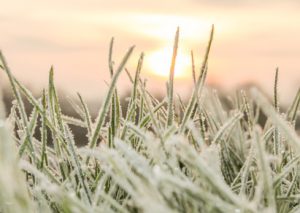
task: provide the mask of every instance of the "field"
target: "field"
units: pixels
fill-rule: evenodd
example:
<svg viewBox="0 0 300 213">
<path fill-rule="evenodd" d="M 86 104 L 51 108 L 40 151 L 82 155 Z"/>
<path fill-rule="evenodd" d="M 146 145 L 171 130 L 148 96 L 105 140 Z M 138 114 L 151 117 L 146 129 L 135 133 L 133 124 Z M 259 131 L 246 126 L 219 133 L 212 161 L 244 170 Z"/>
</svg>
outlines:
<svg viewBox="0 0 300 213">
<path fill-rule="evenodd" d="M 300 141 L 296 126 L 299 115 L 300 89 L 287 110 L 283 111 L 279 106 L 277 86 L 278 78 L 278 69 L 274 79 L 274 99 L 270 102 L 259 90 L 253 88 L 248 91 L 239 91 L 225 105 L 216 92 L 205 88 L 205 79 L 208 72 L 208 60 L 213 38 L 213 27 L 198 77 L 193 69 L 194 90 L 187 104 L 174 95 L 173 83 L 179 32 L 175 36 L 173 56 L 168 83 L 167 96 L 161 102 L 151 95 L 141 74 L 143 59 L 142 53 L 134 76 L 127 73 L 132 83 L 132 90 L 127 108 L 122 108 L 116 85 L 134 48 L 130 48 L 119 65 L 114 67 L 113 58 L 113 39 L 109 54 L 111 82 L 96 119 L 91 118 L 88 106 L 79 94 L 79 102 L 70 103 L 77 113 L 79 117 L 70 117 L 62 113 L 54 83 L 54 72 L 52 68 L 49 73 L 49 87 L 43 91 L 41 97 L 34 97 L 13 75 L 2 53 L 0 53 L 2 70 L 7 74 L 15 98 L 6 118 L 3 102 L 0 109 L 0 212 L 136 212 L 250 212 L 300 212 Z M 87 146 L 77 147 L 81 142 L 72 134 L 71 126 L 78 126 L 86 130 Z M 32 111 L 27 114 L 24 105 L 25 101 L 31 103 Z"/>
</svg>

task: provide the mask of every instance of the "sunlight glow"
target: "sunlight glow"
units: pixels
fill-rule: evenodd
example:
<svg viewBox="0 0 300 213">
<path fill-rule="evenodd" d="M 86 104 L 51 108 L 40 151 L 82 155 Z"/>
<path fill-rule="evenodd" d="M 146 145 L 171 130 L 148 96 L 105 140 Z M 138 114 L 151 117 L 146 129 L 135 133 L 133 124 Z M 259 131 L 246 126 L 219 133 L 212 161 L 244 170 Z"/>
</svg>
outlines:
<svg viewBox="0 0 300 213">
<path fill-rule="evenodd" d="M 178 15 L 174 15 L 150 14 L 146 14 L 137 13 L 133 14 L 127 14 L 122 16 L 127 18 L 125 19 L 121 17 L 117 19 L 118 15 L 114 15 L 110 20 L 116 21 L 116 25 L 119 25 L 124 32 L 135 33 L 139 34 L 144 37 L 159 40 L 164 42 L 169 41 L 173 38 L 177 27 L 181 28 L 180 29 L 180 36 L 181 40 L 184 40 L 189 42 L 202 40 L 207 39 L 212 23 L 218 23 L 218 32 L 220 33 L 224 24 L 220 24 L 220 21 L 205 17 L 188 15 L 182 16 Z M 130 23 L 135 23 L 135 25 L 131 25 Z"/>
<path fill-rule="evenodd" d="M 172 56 L 172 48 L 163 48 L 153 52 L 146 56 L 145 61 L 146 65 L 150 72 L 156 75 L 163 77 L 167 77 L 169 76 L 171 60 Z M 191 66 L 191 61 L 190 56 L 178 50 L 178 51 L 175 68 L 175 78 L 183 78 L 188 76 L 190 72 Z"/>
<path fill-rule="evenodd" d="M 180 27 L 180 37 L 189 40 L 199 40 L 206 38 L 211 26 L 213 22 L 195 17 L 189 16 L 164 15 L 150 14 L 144 14 L 142 15 L 136 15 L 136 18 L 133 20 L 138 20 L 142 26 L 146 26 L 147 27 L 142 27 L 140 33 L 141 33 L 152 38 L 157 38 L 157 39 L 169 41 L 174 35 L 175 31 L 178 26 Z"/>
</svg>

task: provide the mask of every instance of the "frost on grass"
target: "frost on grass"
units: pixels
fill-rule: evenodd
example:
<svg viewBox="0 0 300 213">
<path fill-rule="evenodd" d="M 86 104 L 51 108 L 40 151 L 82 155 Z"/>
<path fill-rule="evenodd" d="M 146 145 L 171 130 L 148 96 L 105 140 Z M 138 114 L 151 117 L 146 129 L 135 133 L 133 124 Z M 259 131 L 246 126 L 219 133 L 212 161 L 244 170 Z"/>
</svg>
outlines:
<svg viewBox="0 0 300 213">
<path fill-rule="evenodd" d="M 54 83 L 54 72 L 51 67 L 49 78 L 49 87 L 43 91 L 42 96 L 37 98 L 13 76 L 3 55 L 0 52 L 1 68 L 8 75 L 15 99 L 6 119 L 2 101 L 0 108 L 0 212 L 170 212 L 300 212 L 300 142 L 296 126 L 299 117 L 300 89 L 286 112 L 279 108 L 278 71 L 276 71 L 273 106 L 258 90 L 241 91 L 225 105 L 215 91 L 204 90 L 204 84 L 208 69 L 208 61 L 214 30 L 212 29 L 204 58 L 198 77 L 194 63 L 191 75 L 194 79 L 195 87 L 189 101 L 185 103 L 173 96 L 173 75 L 179 38 L 179 30 L 177 30 L 174 45 L 174 50 L 166 99 L 161 101 L 152 96 L 141 76 L 143 57 L 142 53 L 135 74 L 127 73 L 132 85 L 132 91 L 127 109 L 121 107 L 117 89 L 118 79 L 133 51 L 133 47 L 129 49 L 118 67 L 113 60 L 113 38 L 109 50 L 109 69 L 111 76 L 111 82 L 106 96 L 95 120 L 91 118 L 89 109 L 82 97 L 78 94 L 80 104 L 70 102 L 79 114 L 75 119 L 62 113 Z M 86 129 L 86 146 L 80 148 L 76 145 L 83 142 L 76 138 L 71 130 L 70 126 L 78 126 Z M 33 107 L 28 115 L 24 107 L 25 98 Z M 260 122 L 261 116 L 266 116 L 266 122 Z M 36 132 L 40 133 L 38 138 Z"/>
</svg>

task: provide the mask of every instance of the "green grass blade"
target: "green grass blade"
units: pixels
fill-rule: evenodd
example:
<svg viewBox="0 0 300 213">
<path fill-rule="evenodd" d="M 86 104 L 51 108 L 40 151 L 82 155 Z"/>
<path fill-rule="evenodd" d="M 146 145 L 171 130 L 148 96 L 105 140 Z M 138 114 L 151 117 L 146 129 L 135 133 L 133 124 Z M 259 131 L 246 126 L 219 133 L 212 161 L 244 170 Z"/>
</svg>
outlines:
<svg viewBox="0 0 300 213">
<path fill-rule="evenodd" d="M 115 73 L 112 79 L 110 87 L 107 95 L 103 103 L 96 122 L 96 126 L 93 132 L 88 146 L 91 148 L 92 148 L 95 146 L 100 133 L 101 128 L 104 122 L 104 120 L 110 104 L 116 84 L 117 80 L 119 76 L 130 56 L 131 55 L 134 48 L 134 46 L 130 48 L 124 57 L 118 68 Z"/>
<path fill-rule="evenodd" d="M 208 44 L 205 55 L 202 65 L 200 74 L 195 87 L 193 91 L 192 97 L 191 97 L 185 113 L 184 115 L 181 123 L 179 132 L 181 132 L 181 133 L 185 130 L 185 126 L 187 122 L 191 117 L 191 115 L 197 101 L 198 101 L 199 93 L 202 89 L 205 80 L 207 69 L 208 58 L 210 51 L 211 47 L 214 33 L 214 26 L 212 26 L 212 27 Z"/>
<path fill-rule="evenodd" d="M 174 116 L 174 108 L 173 97 L 174 77 L 176 60 L 178 48 L 179 38 L 179 27 L 178 27 L 176 32 L 174 44 L 173 51 L 172 59 L 170 69 L 168 87 L 168 115 L 167 126 L 171 126 L 173 124 Z"/>
</svg>

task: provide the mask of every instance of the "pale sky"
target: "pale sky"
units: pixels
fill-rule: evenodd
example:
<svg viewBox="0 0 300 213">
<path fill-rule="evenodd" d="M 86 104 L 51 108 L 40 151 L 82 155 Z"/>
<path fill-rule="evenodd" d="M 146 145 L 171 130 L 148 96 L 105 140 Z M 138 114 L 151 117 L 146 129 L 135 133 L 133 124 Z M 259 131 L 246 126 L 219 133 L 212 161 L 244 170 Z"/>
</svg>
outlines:
<svg viewBox="0 0 300 213">
<path fill-rule="evenodd" d="M 230 91 L 244 84 L 253 83 L 257 84 L 270 93 L 272 89 L 275 69 L 278 65 L 280 72 L 279 88 L 281 92 L 281 101 L 285 102 L 294 96 L 300 84 L 300 2 L 290 0 L 284 1 L 268 0 L 263 2 L 258 0 L 246 1 L 224 0 L 156 0 L 112 0 L 108 1 L 100 0 L 46 0 L 42 1 L 32 0 L 1 0 L 0 19 L 0 48 L 4 53 L 12 71 L 21 81 L 33 88 L 38 89 L 46 86 L 49 68 L 52 64 L 55 69 L 55 78 L 57 86 L 71 95 L 78 91 L 88 98 L 100 99 L 107 87 L 104 81 L 109 82 L 109 74 L 107 62 L 109 43 L 112 35 L 115 39 L 114 57 L 117 64 L 130 45 L 137 45 L 127 67 L 133 74 L 139 54 L 143 51 L 145 55 L 145 62 L 142 77 L 149 79 L 149 87 L 157 91 L 164 91 L 167 77 L 160 75 L 168 72 L 171 52 L 176 26 L 180 27 L 180 44 L 178 63 L 178 76 L 175 81 L 179 92 L 191 90 L 190 50 L 193 49 L 198 70 L 207 42 L 211 25 L 214 24 L 216 31 L 209 63 L 208 83 Z M 128 82 L 125 73 L 120 80 L 120 88 L 125 92 Z M 5 77 L 1 74 L 1 83 L 8 81 Z"/>
</svg>

